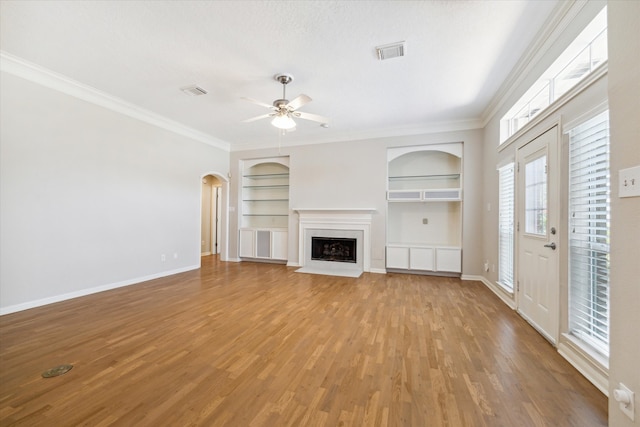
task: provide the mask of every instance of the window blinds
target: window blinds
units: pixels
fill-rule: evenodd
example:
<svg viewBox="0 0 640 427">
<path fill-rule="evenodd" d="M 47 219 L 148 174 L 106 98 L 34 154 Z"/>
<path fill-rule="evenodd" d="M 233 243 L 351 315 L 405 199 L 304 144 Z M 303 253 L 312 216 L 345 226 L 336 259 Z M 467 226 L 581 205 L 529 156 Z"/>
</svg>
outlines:
<svg viewBox="0 0 640 427">
<path fill-rule="evenodd" d="M 499 242 L 498 283 L 513 291 L 514 255 L 514 211 L 515 193 L 514 180 L 515 174 L 513 162 L 498 169 L 499 177 Z"/>
<path fill-rule="evenodd" d="M 608 110 L 569 130 L 570 142 L 569 153 L 569 332 L 607 357 L 609 353 L 609 284 L 610 254 L 610 180 L 609 157 L 609 133 Z"/>
</svg>

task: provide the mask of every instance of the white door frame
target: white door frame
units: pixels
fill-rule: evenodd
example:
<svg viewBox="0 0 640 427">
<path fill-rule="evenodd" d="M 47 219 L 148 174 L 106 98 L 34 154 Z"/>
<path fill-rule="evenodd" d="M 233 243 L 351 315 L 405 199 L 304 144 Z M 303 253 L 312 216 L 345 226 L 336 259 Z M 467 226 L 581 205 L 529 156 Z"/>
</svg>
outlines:
<svg viewBox="0 0 640 427">
<path fill-rule="evenodd" d="M 220 181 L 218 206 L 217 205 L 216 212 L 211 213 L 212 218 L 217 216 L 219 220 L 217 228 L 217 241 L 219 242 L 217 251 L 220 255 L 220 261 L 229 261 L 228 250 L 229 220 L 228 216 L 229 206 L 229 180 L 223 174 L 213 171 L 202 174 L 201 180 L 207 176 L 214 176 Z M 198 235 L 198 248 L 200 248 L 200 244 L 202 229 Z M 200 218 L 199 229 L 202 223 L 202 218 Z M 212 248 L 212 254 L 216 250 Z M 216 244 L 212 240 L 212 245 Z M 212 229 L 212 235 L 214 232 Z"/>
<path fill-rule="evenodd" d="M 543 335 L 548 340 L 555 345 L 558 341 L 559 335 L 560 307 L 560 277 L 559 270 L 561 229 L 560 224 L 560 157 L 561 127 L 557 122 L 536 132 L 533 137 L 527 137 L 525 142 L 517 147 L 516 154 L 517 173 L 516 178 L 516 280 L 515 300 L 518 313 Z M 525 155 L 528 151 L 539 152 L 531 143 L 541 143 L 540 137 L 551 138 L 543 148 L 547 157 L 547 222 L 544 236 L 536 236 L 525 233 L 524 193 Z M 549 276 L 543 281 L 526 275 L 531 274 L 524 265 L 525 259 L 524 251 L 532 249 L 550 264 Z M 548 286 L 547 288 L 531 287 L 536 280 Z M 525 299 L 525 292 L 534 293 L 534 301 Z M 555 250 L 544 246 L 555 244 Z M 552 235 L 552 228 L 556 230 Z"/>
</svg>

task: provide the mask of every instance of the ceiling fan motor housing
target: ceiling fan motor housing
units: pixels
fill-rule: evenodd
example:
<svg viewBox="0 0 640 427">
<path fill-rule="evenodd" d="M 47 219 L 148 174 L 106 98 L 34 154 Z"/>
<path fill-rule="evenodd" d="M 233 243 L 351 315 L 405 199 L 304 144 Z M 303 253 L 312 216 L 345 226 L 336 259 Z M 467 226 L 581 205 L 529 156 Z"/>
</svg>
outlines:
<svg viewBox="0 0 640 427">
<path fill-rule="evenodd" d="M 279 109 L 287 105 L 290 102 L 286 99 L 278 99 L 274 101 L 273 102 L 273 106 Z"/>
</svg>

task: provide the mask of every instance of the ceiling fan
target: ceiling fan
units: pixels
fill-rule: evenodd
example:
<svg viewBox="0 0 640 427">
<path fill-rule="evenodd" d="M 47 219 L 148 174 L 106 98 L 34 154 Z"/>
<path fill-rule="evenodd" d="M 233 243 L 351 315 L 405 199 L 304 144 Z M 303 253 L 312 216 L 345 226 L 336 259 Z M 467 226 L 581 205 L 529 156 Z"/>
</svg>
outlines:
<svg viewBox="0 0 640 427">
<path fill-rule="evenodd" d="M 270 113 L 247 119 L 242 122 L 246 123 L 251 122 L 265 118 L 273 118 L 271 122 L 275 127 L 284 130 L 294 130 L 296 124 L 294 118 L 309 120 L 321 123 L 323 127 L 328 127 L 328 119 L 319 115 L 297 111 L 297 109 L 312 101 L 309 96 L 302 94 L 290 101 L 286 99 L 286 85 L 294 80 L 291 74 L 282 73 L 274 76 L 274 79 L 283 85 L 283 94 L 281 99 L 277 99 L 270 105 L 251 98 L 241 98 L 258 105 L 266 107 L 272 110 Z"/>
</svg>

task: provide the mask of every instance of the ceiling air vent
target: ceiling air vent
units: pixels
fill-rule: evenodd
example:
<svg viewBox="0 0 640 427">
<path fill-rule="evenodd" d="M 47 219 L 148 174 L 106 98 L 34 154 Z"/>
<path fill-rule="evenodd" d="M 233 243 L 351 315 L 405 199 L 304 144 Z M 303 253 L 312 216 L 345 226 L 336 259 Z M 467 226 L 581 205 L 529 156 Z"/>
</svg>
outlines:
<svg viewBox="0 0 640 427">
<path fill-rule="evenodd" d="M 405 41 L 400 41 L 402 42 L 398 42 L 381 46 L 377 46 L 376 49 L 377 56 L 379 60 L 384 60 L 404 56 L 406 50 Z"/>
<path fill-rule="evenodd" d="M 198 96 L 207 94 L 206 90 L 196 85 L 191 85 L 193 86 L 189 86 L 180 88 L 180 90 L 184 92 L 186 94 L 192 96 Z"/>
</svg>

